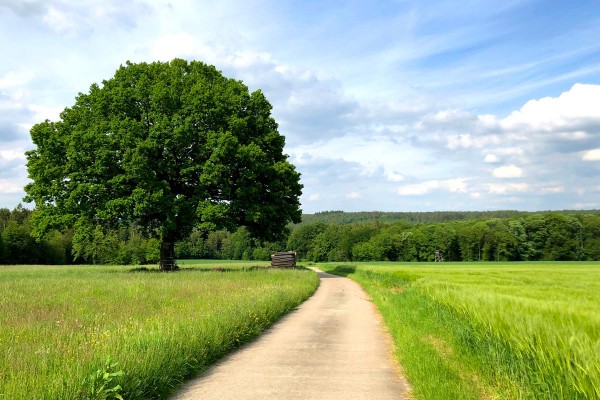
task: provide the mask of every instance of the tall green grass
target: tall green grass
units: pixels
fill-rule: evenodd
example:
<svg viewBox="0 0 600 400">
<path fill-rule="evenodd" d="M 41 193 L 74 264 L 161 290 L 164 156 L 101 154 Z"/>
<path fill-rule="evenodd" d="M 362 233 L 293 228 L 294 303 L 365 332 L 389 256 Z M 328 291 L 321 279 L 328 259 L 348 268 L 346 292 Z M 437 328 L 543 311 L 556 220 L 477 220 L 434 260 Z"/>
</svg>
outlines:
<svg viewBox="0 0 600 400">
<path fill-rule="evenodd" d="M 108 388 L 120 385 L 118 392 L 126 399 L 153 399 L 166 398 L 186 379 L 202 370 L 226 353 L 252 338 L 312 294 L 318 285 L 318 278 L 312 271 L 259 269 L 225 271 L 183 270 L 177 273 L 135 272 L 123 267 L 72 267 L 19 266 L 0 268 L 0 399 L 64 399 L 89 398 L 96 372 L 122 372 L 111 377 Z"/>
<path fill-rule="evenodd" d="M 323 265 L 324 270 L 348 276 L 358 281 L 370 294 L 379 308 L 394 338 L 398 356 L 412 385 L 416 399 L 600 399 L 600 263 L 432 264 L 365 263 L 352 265 L 332 264 Z"/>
</svg>

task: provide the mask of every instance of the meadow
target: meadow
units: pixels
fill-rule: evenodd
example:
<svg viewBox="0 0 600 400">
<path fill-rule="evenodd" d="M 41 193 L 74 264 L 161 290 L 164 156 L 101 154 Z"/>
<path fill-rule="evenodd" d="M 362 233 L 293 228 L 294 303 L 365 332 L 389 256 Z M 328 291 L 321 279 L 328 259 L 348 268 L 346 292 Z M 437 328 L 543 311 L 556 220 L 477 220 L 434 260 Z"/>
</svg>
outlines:
<svg viewBox="0 0 600 400">
<path fill-rule="evenodd" d="M 276 270 L 268 268 L 266 263 L 212 262 L 181 262 L 182 270 L 175 273 L 162 273 L 152 270 L 110 266 L 0 266 L 0 399 L 102 399 L 106 398 L 153 399 L 167 398 L 186 379 L 198 373 L 227 353 L 254 337 L 313 293 L 319 284 L 316 274 L 308 270 Z M 213 270 L 216 266 L 225 270 Z"/>
<path fill-rule="evenodd" d="M 352 278 L 363 286 L 379 309 L 393 338 L 396 354 L 413 389 L 413 394 L 416 400 L 483 399 L 600 399 L 600 263 L 539 263 L 340 263 L 318 264 L 321 269 Z"/>
</svg>

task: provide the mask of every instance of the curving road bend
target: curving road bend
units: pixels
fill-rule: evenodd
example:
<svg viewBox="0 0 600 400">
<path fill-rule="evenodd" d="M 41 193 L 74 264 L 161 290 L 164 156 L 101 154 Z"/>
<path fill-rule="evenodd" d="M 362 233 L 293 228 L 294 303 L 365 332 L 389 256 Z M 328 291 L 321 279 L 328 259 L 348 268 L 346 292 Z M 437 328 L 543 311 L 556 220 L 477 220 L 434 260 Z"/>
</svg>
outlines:
<svg viewBox="0 0 600 400">
<path fill-rule="evenodd" d="M 197 378 L 187 383 L 173 400 L 217 399 L 222 400 L 268 399 L 301 400 L 318 399 L 374 399 L 410 399 L 408 386 L 394 361 L 389 339 L 385 333 L 376 310 L 361 287 L 350 279 L 325 273 L 315 268 L 320 277 L 320 286 L 313 296 L 257 339 L 223 360 Z"/>
</svg>

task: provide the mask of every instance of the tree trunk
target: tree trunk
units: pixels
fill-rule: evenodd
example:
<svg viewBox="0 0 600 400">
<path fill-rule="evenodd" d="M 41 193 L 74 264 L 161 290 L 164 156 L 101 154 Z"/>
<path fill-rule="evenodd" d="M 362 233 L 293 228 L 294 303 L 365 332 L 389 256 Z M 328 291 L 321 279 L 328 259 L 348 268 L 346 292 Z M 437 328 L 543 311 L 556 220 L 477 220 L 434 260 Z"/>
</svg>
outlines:
<svg viewBox="0 0 600 400">
<path fill-rule="evenodd" d="M 162 238 L 160 246 L 160 256 L 159 269 L 162 271 L 174 271 L 178 269 L 175 258 L 174 245 L 174 241 L 172 240 Z"/>
</svg>

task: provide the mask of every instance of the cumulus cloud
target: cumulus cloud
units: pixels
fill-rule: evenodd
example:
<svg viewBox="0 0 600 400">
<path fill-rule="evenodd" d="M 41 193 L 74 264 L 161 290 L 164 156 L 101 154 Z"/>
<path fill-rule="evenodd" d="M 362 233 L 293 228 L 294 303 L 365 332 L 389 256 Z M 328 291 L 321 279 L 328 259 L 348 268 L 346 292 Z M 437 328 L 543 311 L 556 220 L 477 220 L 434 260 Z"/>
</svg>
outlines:
<svg viewBox="0 0 600 400">
<path fill-rule="evenodd" d="M 585 127 L 591 124 L 597 125 L 600 121 L 600 108 L 596 105 L 600 103 L 600 85 L 584 84 L 575 84 L 569 91 L 562 93 L 558 98 L 548 97 L 537 100 L 531 100 L 518 110 L 513 112 L 499 123 L 507 130 L 529 129 L 537 131 L 550 132 L 558 130 L 567 130 L 572 129 L 577 130 L 581 127 Z"/>
<path fill-rule="evenodd" d="M 500 158 L 496 155 L 491 153 L 485 155 L 484 162 L 487 163 L 492 164 L 500 162 Z"/>
<path fill-rule="evenodd" d="M 543 193 L 561 193 L 565 192 L 565 187 L 561 185 L 556 185 L 558 186 L 542 186 L 538 189 Z"/>
<path fill-rule="evenodd" d="M 391 182 L 398 182 L 402 181 L 406 179 L 404 175 L 395 171 L 389 171 L 387 175 L 387 180 L 389 180 Z"/>
<path fill-rule="evenodd" d="M 472 148 L 480 148 L 491 145 L 496 145 L 500 143 L 501 139 L 497 135 L 479 136 L 474 136 L 470 134 L 460 134 L 462 135 L 453 136 L 449 137 L 447 141 L 447 148 L 452 149 L 463 148 L 467 149 Z"/>
<path fill-rule="evenodd" d="M 16 160 L 21 161 L 25 161 L 25 155 L 22 151 L 12 150 L 0 150 L 0 162 L 2 162 L 6 161 L 11 162 Z"/>
<path fill-rule="evenodd" d="M 523 176 L 523 172 L 521 168 L 514 165 L 509 165 L 496 168 L 492 171 L 492 175 L 497 178 L 519 178 Z"/>
<path fill-rule="evenodd" d="M 420 119 L 406 116 L 398 120 L 387 114 L 378 114 L 377 123 L 370 122 L 368 116 L 364 116 L 361 129 L 356 126 L 343 137 L 326 139 L 313 145 L 300 145 L 289 149 L 300 160 L 308 155 L 319 160 L 343 160 L 354 163 L 361 171 L 358 181 L 368 185 L 367 179 L 376 187 L 384 184 L 372 182 L 379 176 L 386 182 L 408 182 L 395 189 L 395 193 L 407 199 L 414 197 L 432 199 L 420 204 L 406 203 L 424 207 L 436 204 L 438 209 L 448 207 L 440 198 L 441 193 L 453 194 L 453 201 L 462 201 L 466 204 L 477 204 L 480 208 L 505 207 L 493 199 L 494 195 L 503 194 L 502 200 L 531 207 L 535 206 L 553 208 L 540 200 L 540 196 L 567 196 L 576 192 L 576 188 L 589 186 L 585 182 L 599 173 L 580 163 L 596 160 L 600 142 L 600 124 L 594 125 L 589 117 L 585 128 L 577 122 L 578 113 L 569 117 L 567 112 L 563 112 L 563 120 L 572 119 L 572 123 L 561 125 L 549 130 L 538 131 L 539 119 L 526 123 L 525 115 L 540 117 L 541 113 L 533 114 L 522 112 L 518 131 L 508 122 L 518 112 L 529 109 L 525 105 L 503 119 L 489 114 L 479 116 L 453 109 L 422 113 Z M 579 92 L 576 84 L 571 90 L 576 96 L 588 96 L 587 91 Z M 566 98 L 576 102 L 572 95 L 568 96 L 561 95 L 555 99 Z M 554 104 L 551 98 L 540 104 Z"/>
<path fill-rule="evenodd" d="M 345 197 L 348 199 L 360 199 L 362 196 L 360 192 L 352 191 L 348 193 L 347 193 Z"/>
<path fill-rule="evenodd" d="M 23 185 L 21 181 L 12 179 L 0 179 L 0 194 L 15 194 L 19 193 L 23 191 Z"/>
<path fill-rule="evenodd" d="M 527 191 L 530 187 L 530 185 L 526 183 L 494 183 L 490 184 L 485 184 L 484 186 L 490 193 L 495 194 L 508 194 L 518 192 L 523 192 Z"/>
<path fill-rule="evenodd" d="M 44 22 L 48 25 L 53 29 L 60 32 L 76 31 L 80 23 L 79 22 L 73 13 L 68 13 L 55 7 L 56 6 L 51 5 L 47 10 L 47 11 L 43 18 Z"/>
<path fill-rule="evenodd" d="M 30 82 L 33 77 L 33 75 L 31 71 L 25 68 L 19 71 L 11 70 L 7 71 L 4 75 L 0 77 L 0 90 L 3 90 L 23 87 L 25 85 Z"/>
<path fill-rule="evenodd" d="M 467 185 L 468 178 L 454 178 L 456 179 L 440 180 L 432 180 L 421 182 L 416 184 L 406 185 L 398 188 L 396 193 L 401 196 L 418 196 L 427 194 L 436 189 L 441 189 L 450 192 L 456 192 L 465 193 L 468 189 L 468 183 Z"/>
<path fill-rule="evenodd" d="M 594 149 L 583 152 L 582 156 L 582 160 L 587 161 L 600 161 L 600 148 L 596 148 L 598 149 Z"/>
</svg>

